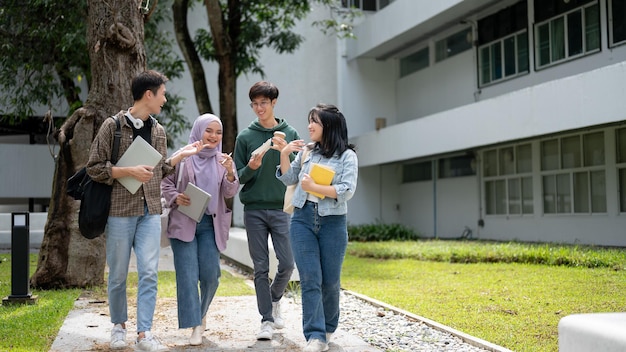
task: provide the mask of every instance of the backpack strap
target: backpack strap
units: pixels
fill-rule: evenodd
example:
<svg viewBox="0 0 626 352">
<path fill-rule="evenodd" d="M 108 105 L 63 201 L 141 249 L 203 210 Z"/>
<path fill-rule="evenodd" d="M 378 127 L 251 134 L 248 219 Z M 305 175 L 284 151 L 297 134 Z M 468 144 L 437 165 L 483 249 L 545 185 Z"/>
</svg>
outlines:
<svg viewBox="0 0 626 352">
<path fill-rule="evenodd" d="M 116 130 L 114 134 L 114 141 L 112 153 L 111 158 L 111 163 L 116 164 L 118 160 L 119 147 L 120 143 L 121 135 L 121 127 L 120 122 L 116 115 L 112 117 L 115 120 L 116 124 Z"/>
</svg>

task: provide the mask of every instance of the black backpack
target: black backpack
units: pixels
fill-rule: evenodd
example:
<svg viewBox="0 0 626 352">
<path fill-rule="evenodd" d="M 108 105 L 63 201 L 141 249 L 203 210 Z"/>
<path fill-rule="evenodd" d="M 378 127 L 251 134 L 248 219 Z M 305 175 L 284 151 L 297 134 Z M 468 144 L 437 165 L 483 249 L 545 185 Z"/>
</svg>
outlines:
<svg viewBox="0 0 626 352">
<path fill-rule="evenodd" d="M 83 167 L 67 180 L 67 194 L 73 198 L 81 201 L 78 220 L 80 233 L 87 239 L 93 239 L 98 237 L 104 233 L 108 218 L 111 201 L 111 196 L 112 186 L 104 183 L 93 181 L 86 171 L 86 167 Z M 114 141 L 111 159 L 112 164 L 117 163 L 121 133 L 120 121 L 116 117 L 112 117 L 116 120 L 116 130 L 114 136 Z"/>
</svg>

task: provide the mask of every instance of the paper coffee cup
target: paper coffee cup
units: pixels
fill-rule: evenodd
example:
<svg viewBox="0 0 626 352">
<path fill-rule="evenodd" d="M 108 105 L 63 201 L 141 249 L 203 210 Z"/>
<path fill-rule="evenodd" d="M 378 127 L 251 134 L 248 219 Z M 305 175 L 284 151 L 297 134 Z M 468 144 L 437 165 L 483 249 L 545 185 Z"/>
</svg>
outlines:
<svg viewBox="0 0 626 352">
<path fill-rule="evenodd" d="M 280 131 L 275 131 L 274 134 L 275 137 L 278 137 L 284 139 L 286 138 L 286 134 Z"/>
</svg>

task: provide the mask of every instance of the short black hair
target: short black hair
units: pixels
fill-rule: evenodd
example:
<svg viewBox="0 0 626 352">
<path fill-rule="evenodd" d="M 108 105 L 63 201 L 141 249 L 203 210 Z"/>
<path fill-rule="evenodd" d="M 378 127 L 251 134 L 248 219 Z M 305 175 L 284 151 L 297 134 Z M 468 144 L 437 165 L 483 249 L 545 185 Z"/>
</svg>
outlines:
<svg viewBox="0 0 626 352">
<path fill-rule="evenodd" d="M 272 100 L 277 99 L 279 95 L 279 91 L 277 87 L 273 84 L 267 81 L 259 81 L 253 85 L 250 89 L 249 93 L 249 97 L 251 101 L 259 97 L 266 97 Z"/>
<path fill-rule="evenodd" d="M 168 78 L 164 75 L 154 70 L 149 70 L 141 73 L 136 76 L 132 81 L 131 85 L 131 89 L 134 101 L 139 101 L 147 90 L 151 90 L 155 94 L 157 93 L 159 88 L 166 82 L 168 81 Z"/>
</svg>

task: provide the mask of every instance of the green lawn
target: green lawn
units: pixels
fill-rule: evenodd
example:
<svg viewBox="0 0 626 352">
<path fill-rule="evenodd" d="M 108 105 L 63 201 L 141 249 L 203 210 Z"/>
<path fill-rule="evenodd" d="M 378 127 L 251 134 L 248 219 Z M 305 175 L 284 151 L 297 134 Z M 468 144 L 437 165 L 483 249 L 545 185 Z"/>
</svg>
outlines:
<svg viewBox="0 0 626 352">
<path fill-rule="evenodd" d="M 473 241 L 414 241 L 410 242 L 387 242 L 349 243 L 343 270 L 342 283 L 343 287 L 515 351 L 558 351 L 558 336 L 557 325 L 560 319 L 569 314 L 595 312 L 626 312 L 626 252 L 622 249 L 608 249 L 578 246 L 564 246 L 541 244 L 496 243 Z M 61 290 L 57 291 L 32 291 L 38 298 L 37 304 L 20 306 L 0 306 L 0 351 L 48 351 L 64 319 L 82 290 Z M 217 296 L 253 295 L 254 291 L 239 278 L 223 272 Z M 0 254 L 0 296 L 5 297 L 11 293 L 11 265 L 9 254 Z M 173 272 L 161 272 L 159 276 L 159 297 L 175 297 L 175 278 Z M 136 274 L 131 274 L 128 287 L 136 287 Z M 35 270 L 37 256 L 31 255 L 31 274 Z M 98 288 L 95 293 L 105 298 L 104 288 Z M 129 294 L 137 294 L 131 288 Z"/>
<path fill-rule="evenodd" d="M 567 247 L 558 247 L 552 252 L 571 252 L 571 258 L 580 257 L 580 252 L 593 253 L 592 257 L 599 258 L 610 267 L 591 268 L 519 263 L 450 263 L 450 250 L 442 250 L 451 246 L 463 248 L 481 246 L 478 242 L 419 241 L 421 243 L 350 243 L 343 269 L 342 287 L 366 295 L 415 314 L 441 323 L 474 336 L 518 352 L 527 351 L 558 351 L 558 322 L 564 316 L 576 313 L 605 312 L 626 312 L 626 271 L 624 267 L 626 256 L 621 249 L 611 250 Z M 411 259 L 377 259 L 388 256 L 382 253 L 406 253 L 395 257 L 412 258 L 417 253 L 407 248 L 419 248 L 446 262 Z M 474 252 L 471 257 L 484 259 L 486 252 L 497 253 L 488 247 L 502 244 L 483 244 L 481 249 Z M 505 250 L 499 250 L 500 256 L 505 257 L 511 255 Z M 520 245 L 524 247 L 542 247 L 545 245 Z M 518 244 L 515 248 L 519 254 Z"/>
</svg>

